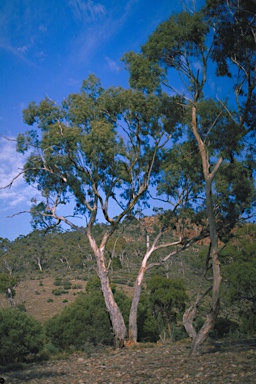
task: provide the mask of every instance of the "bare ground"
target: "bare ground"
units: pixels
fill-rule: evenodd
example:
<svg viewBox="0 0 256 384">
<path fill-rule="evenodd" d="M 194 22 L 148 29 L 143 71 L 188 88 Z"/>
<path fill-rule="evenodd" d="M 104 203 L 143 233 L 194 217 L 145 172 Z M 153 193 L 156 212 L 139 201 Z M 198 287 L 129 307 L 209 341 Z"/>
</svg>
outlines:
<svg viewBox="0 0 256 384">
<path fill-rule="evenodd" d="M 213 345 L 207 345 L 202 356 L 189 358 L 189 344 L 184 343 L 164 345 L 135 345 L 121 350 L 105 349 L 88 357 L 86 353 L 77 353 L 60 360 L 55 359 L 37 364 L 29 364 L 19 370 L 9 369 L 0 371 L 0 377 L 4 378 L 6 384 L 36 383 L 41 384 L 112 384 L 116 383 L 123 384 L 176 384 L 180 383 L 193 384 L 202 383 L 207 384 L 256 383 L 256 340 L 246 341 L 244 342 L 239 341 L 227 344 L 220 343 Z M 72 288 L 65 294 L 59 296 L 53 295 L 52 290 L 57 288 L 54 284 L 54 279 L 49 278 L 41 280 L 28 280 L 20 283 L 16 290 L 15 303 L 20 304 L 24 302 L 28 313 L 43 322 L 62 310 L 64 306 L 73 301 L 80 290 L 84 290 L 86 283 L 80 280 L 72 280 L 72 286 L 80 286 L 81 288 Z M 6 298 L 0 295 L 0 308 L 8 305 Z"/>
<path fill-rule="evenodd" d="M 149 383 L 160 384 L 176 384 L 180 383 L 193 384 L 202 383 L 207 384 L 256 383 L 256 352 L 255 343 L 213 347 L 207 347 L 203 356 L 188 358 L 189 349 L 187 344 L 182 344 L 148 347 L 138 345 L 120 350 L 107 349 L 88 358 L 85 353 L 75 354 L 63 360 L 52 360 L 44 363 L 28 365 L 24 370 L 3 372 L 0 376 L 4 378 L 6 384 L 17 383 L 61 384 L 65 383 L 76 384 L 109 384 L 113 383 L 126 384 L 145 384 Z"/>
<path fill-rule="evenodd" d="M 29 280 L 21 281 L 15 289 L 16 293 L 14 297 L 14 301 L 15 305 L 24 304 L 27 312 L 39 321 L 43 322 L 55 315 L 61 312 L 63 308 L 74 301 L 80 291 L 84 291 L 86 285 L 86 281 L 71 279 L 70 281 L 73 287 L 80 287 L 78 288 L 72 288 L 66 291 L 66 293 L 57 296 L 52 293 L 55 290 L 62 287 L 55 286 L 54 283 L 55 279 L 50 277 L 39 280 Z M 3 293 L 0 297 L 0 307 L 8 307 L 8 302 Z"/>
</svg>

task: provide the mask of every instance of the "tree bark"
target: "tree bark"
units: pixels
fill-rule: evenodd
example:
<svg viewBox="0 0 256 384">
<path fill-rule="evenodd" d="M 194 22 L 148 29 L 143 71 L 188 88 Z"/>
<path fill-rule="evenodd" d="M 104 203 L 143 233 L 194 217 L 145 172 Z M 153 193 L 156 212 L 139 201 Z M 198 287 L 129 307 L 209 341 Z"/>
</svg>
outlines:
<svg viewBox="0 0 256 384">
<path fill-rule="evenodd" d="M 140 299 L 142 284 L 146 270 L 148 260 L 152 254 L 157 248 L 156 245 L 158 241 L 162 235 L 162 231 L 160 231 L 154 240 L 154 241 L 150 248 L 149 247 L 149 243 L 147 243 L 147 251 L 143 258 L 142 262 L 141 263 L 141 267 L 137 277 L 135 285 L 134 292 L 129 318 L 129 341 L 133 342 L 137 342 L 137 333 L 138 335 L 137 326 L 137 319 L 138 307 Z"/>
<path fill-rule="evenodd" d="M 114 336 L 114 342 L 115 348 L 120 348 L 124 347 L 125 338 L 127 333 L 126 328 L 123 317 L 119 308 L 116 303 L 110 284 L 106 267 L 100 250 L 98 250 L 97 262 L 98 268 L 98 272 L 101 283 L 101 286 L 107 310 L 109 314 L 112 325 Z"/>
<path fill-rule="evenodd" d="M 158 241 L 161 237 L 163 233 L 163 229 L 162 228 L 155 238 L 151 246 L 147 243 L 147 250 L 145 254 L 141 263 L 141 267 L 137 277 L 134 289 L 134 293 L 129 317 L 129 341 L 133 342 L 137 342 L 138 333 L 137 326 L 137 319 L 138 307 L 142 288 L 142 284 L 146 271 L 150 266 L 147 267 L 147 263 L 154 251 L 161 248 L 165 248 L 179 244 L 180 244 L 181 240 L 176 242 L 167 243 L 157 246 Z M 165 261 L 172 255 L 176 254 L 177 252 L 172 253 L 174 254 L 170 254 L 162 261 Z M 154 263 L 151 266 L 155 265 Z"/>
<path fill-rule="evenodd" d="M 216 224 L 214 214 L 212 198 L 211 187 L 212 179 L 208 178 L 206 181 L 206 200 L 208 220 L 210 235 L 211 244 L 210 257 L 212 261 L 213 282 L 212 291 L 212 301 L 211 308 L 206 318 L 205 322 L 193 340 L 191 351 L 191 355 L 200 354 L 202 346 L 208 336 L 210 331 L 214 328 L 218 314 L 219 310 L 220 296 L 220 287 L 222 279 L 220 269 L 220 264 L 218 258 L 218 237 L 216 229 Z"/>
<path fill-rule="evenodd" d="M 192 333 L 193 341 L 190 355 L 195 355 L 201 353 L 202 346 L 208 336 L 210 331 L 213 329 L 218 315 L 220 298 L 220 287 L 222 279 L 220 269 L 220 265 L 218 257 L 218 237 L 214 212 L 214 207 L 212 197 L 212 182 L 222 162 L 222 158 L 219 158 L 212 170 L 213 171 L 209 171 L 210 166 L 208 160 L 208 153 L 204 143 L 199 134 L 197 127 L 196 107 L 193 104 L 192 109 L 192 130 L 198 144 L 202 163 L 204 179 L 206 184 L 206 200 L 207 214 L 210 236 L 211 245 L 210 254 L 210 258 L 212 262 L 213 281 L 212 292 L 212 301 L 210 310 L 202 327 L 196 335 Z M 187 319 L 188 323 L 192 320 L 193 310 L 191 314 Z"/>
<path fill-rule="evenodd" d="M 116 302 L 111 288 L 109 279 L 108 275 L 108 271 L 105 264 L 104 247 L 99 248 L 96 243 L 92 236 L 89 233 L 88 237 L 96 258 L 98 275 L 100 279 L 102 292 L 104 297 L 106 308 L 109 314 L 112 326 L 114 337 L 114 344 L 115 348 L 120 348 L 124 347 L 125 339 L 127 332 L 124 320 L 120 310 Z"/>
<path fill-rule="evenodd" d="M 138 277 L 135 284 L 135 285 L 133 298 L 129 316 L 129 341 L 136 343 L 138 337 L 137 320 L 138 306 L 139 304 L 141 292 L 141 286 L 138 282 Z"/>
</svg>

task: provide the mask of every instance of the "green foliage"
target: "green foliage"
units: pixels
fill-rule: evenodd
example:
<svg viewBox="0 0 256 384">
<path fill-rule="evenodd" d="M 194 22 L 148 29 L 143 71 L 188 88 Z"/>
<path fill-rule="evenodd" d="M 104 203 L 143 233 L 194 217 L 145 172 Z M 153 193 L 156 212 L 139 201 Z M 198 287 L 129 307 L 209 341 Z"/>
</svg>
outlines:
<svg viewBox="0 0 256 384">
<path fill-rule="evenodd" d="M 209 23 L 214 24 L 215 30 L 215 37 L 213 47 L 211 54 L 213 59 L 217 64 L 217 75 L 222 76 L 232 76 L 232 59 L 242 68 L 243 66 L 245 73 L 254 72 L 255 54 L 255 38 L 254 34 L 255 26 L 255 2 L 252 0 L 236 0 L 231 2 L 224 2 L 220 0 L 207 0 L 205 10 L 204 10 Z"/>
<path fill-rule="evenodd" d="M 236 230 L 234 236 L 227 244 L 221 252 L 221 258 L 224 264 L 223 273 L 227 286 L 225 290 L 225 297 L 229 303 L 238 307 L 243 329 L 244 332 L 253 333 L 256 331 L 256 255 L 255 251 L 256 237 L 256 228 L 255 224 L 246 224 Z"/>
<path fill-rule="evenodd" d="M 63 282 L 63 286 L 64 290 L 68 290 L 72 288 L 72 283 L 68 280 L 64 280 Z"/>
<path fill-rule="evenodd" d="M 53 302 L 53 300 L 54 299 L 50 298 L 48 299 L 47 300 L 48 304 L 49 303 Z"/>
<path fill-rule="evenodd" d="M 112 259 L 111 268 L 115 271 L 122 269 L 122 265 L 120 259 L 118 257 L 115 257 Z"/>
<path fill-rule="evenodd" d="M 53 345 L 61 350 L 68 350 L 73 348 L 82 350 L 87 343 L 91 343 L 95 345 L 102 343 L 108 345 L 112 343 L 111 324 L 107 313 L 105 307 L 103 296 L 95 292 L 94 293 L 79 295 L 75 302 L 64 308 L 61 314 L 54 317 L 46 322 L 46 332 L 49 339 Z"/>
<path fill-rule="evenodd" d="M 46 326 L 46 332 L 49 339 L 53 345 L 61 350 L 67 350 L 74 349 L 85 350 L 89 344 L 97 345 L 101 344 L 108 345 L 112 345 L 113 341 L 113 337 L 110 320 L 105 306 L 104 299 L 100 287 L 100 282 L 98 277 L 95 277 L 88 281 L 85 294 L 81 294 L 75 301 L 64 309 L 61 314 L 47 321 Z M 127 322 L 130 302 L 125 295 L 117 291 L 115 293 L 115 298 Z"/>
<path fill-rule="evenodd" d="M 17 284 L 17 279 L 14 277 L 8 274 L 4 273 L 0 273 L 0 292 L 5 293 L 7 293 L 7 290 L 8 288 L 11 289 L 12 295 L 13 297 L 15 294 L 14 286 Z"/>
<path fill-rule="evenodd" d="M 0 309 L 0 338 L 1 342 L 0 355 L 0 364 L 4 365 L 6 364 L 18 362 L 28 362 L 36 360 L 43 351 L 44 343 L 44 334 L 43 329 L 39 322 L 38 322 L 27 314 L 16 309 Z"/>
<path fill-rule="evenodd" d="M 227 318 L 225 318 L 219 317 L 216 322 L 215 327 L 214 325 L 214 330 L 210 333 L 210 337 L 217 339 L 229 336 L 232 334 L 234 334 L 239 328 L 239 324 Z"/>
<path fill-rule="evenodd" d="M 89 279 L 86 285 L 86 291 L 89 295 L 89 293 L 98 292 L 98 293 L 102 291 L 101 290 L 100 280 L 98 276 L 94 276 L 90 279 Z"/>
<path fill-rule="evenodd" d="M 112 199 L 125 209 L 130 211 L 130 198 L 140 191 L 140 186 L 144 183 L 143 178 L 149 171 L 149 164 L 155 157 L 155 151 L 162 138 L 167 138 L 166 132 L 173 132 L 178 125 L 180 114 L 171 112 L 167 107 L 171 102 L 167 96 L 163 94 L 157 96 L 151 93 L 147 95 L 137 90 L 127 90 L 120 88 L 110 88 L 105 90 L 101 87 L 99 79 L 92 75 L 84 82 L 80 93 L 70 95 L 60 106 L 48 99 L 44 99 L 37 105 L 33 102 L 24 112 L 24 118 L 28 125 L 37 125 L 37 131 L 31 130 L 17 137 L 17 150 L 23 153 L 33 148 L 24 167 L 26 181 L 30 184 L 35 184 L 42 193 L 43 201 L 39 202 L 34 201 L 31 210 L 35 227 L 51 228 L 57 224 L 52 220 L 51 209 L 47 202 L 48 197 L 53 196 L 57 193 L 61 196 L 57 205 L 70 203 L 70 194 L 74 197 L 76 202 L 74 213 L 90 214 L 92 205 L 96 207 L 100 204 L 107 221 L 110 222 L 105 209 L 108 205 L 108 200 Z M 119 124 L 121 120 L 125 121 L 125 127 Z M 122 193 L 116 193 L 122 187 Z M 45 156 L 42 160 L 42 150 Z M 144 197 L 141 191 L 140 198 Z"/>
<path fill-rule="evenodd" d="M 60 295 L 68 293 L 68 291 L 62 288 L 58 288 L 53 290 L 52 289 L 52 294 L 56 296 L 60 296 Z"/>
<path fill-rule="evenodd" d="M 168 279 L 165 277 L 159 275 L 155 275 L 147 281 L 147 292 L 142 293 L 138 314 L 138 339 L 141 341 L 151 341 L 156 342 L 160 337 L 171 338 L 173 341 L 180 337 L 185 337 L 183 327 L 177 326 L 177 322 L 183 313 L 185 306 L 185 301 L 188 297 L 184 285 L 182 281 L 178 279 Z"/>
<path fill-rule="evenodd" d="M 155 314 L 159 314 L 169 322 L 176 320 L 179 313 L 183 313 L 185 306 L 185 302 L 188 298 L 183 282 L 179 279 L 168 279 L 162 276 L 157 275 L 148 280 L 147 284 L 147 288 L 150 293 L 150 301 L 152 305 L 153 310 Z"/>
<path fill-rule="evenodd" d="M 160 90 L 160 78 L 164 76 L 164 72 L 161 68 L 154 64 L 151 64 L 150 61 L 140 55 L 139 55 L 134 52 L 129 52 L 124 55 L 123 59 L 129 72 L 133 74 L 130 78 L 130 85 L 132 88 L 136 88 L 143 91 L 152 92 L 156 89 Z"/>
<path fill-rule="evenodd" d="M 253 178 L 255 170 L 254 151 L 251 141 L 254 129 L 255 101 L 253 94 L 255 86 L 255 35 L 253 31 L 255 24 L 252 0 L 244 1 L 223 2 L 219 0 L 208 0 L 202 12 L 182 12 L 172 16 L 158 27 L 142 48 L 142 54 L 130 52 L 123 57 L 130 72 L 130 89 L 115 88 L 103 89 L 99 80 L 92 74 L 83 83 L 80 93 L 71 95 L 60 105 L 47 98 L 37 104 L 32 101 L 24 111 L 24 120 L 28 125 L 37 127 L 17 137 L 17 151 L 29 154 L 23 171 L 27 183 L 33 185 L 41 192 L 42 201 L 33 200 L 31 212 L 35 228 L 54 229 L 62 221 L 83 233 L 83 228 L 78 228 L 66 218 L 78 215 L 86 217 L 85 225 L 90 224 L 87 233 L 93 234 L 97 231 L 92 228 L 98 218 L 98 212 L 103 213 L 107 227 L 98 225 L 100 239 L 93 239 L 95 244 L 105 245 L 103 240 L 116 231 L 120 222 L 128 214 L 134 214 L 138 204 L 147 205 L 148 201 L 147 188 L 150 183 L 155 185 L 161 200 L 172 205 L 173 210 L 162 215 L 164 224 L 171 218 L 171 227 L 175 230 L 175 221 L 185 225 L 188 218 L 201 224 L 206 223 L 205 186 L 210 197 L 207 202 L 208 223 L 215 233 L 215 213 L 218 218 L 217 235 L 226 240 L 242 214 L 250 214 L 253 205 L 255 190 Z M 109 320 L 103 308 L 100 286 L 96 281 L 88 283 L 83 305 L 72 306 L 52 321 L 52 339 L 62 348 L 77 341 L 75 314 L 82 310 L 78 329 L 82 335 L 82 318 L 88 322 L 79 348 L 89 341 L 93 343 L 110 343 Z M 155 276 L 148 283 L 148 299 L 144 301 L 141 311 L 141 323 L 147 337 L 154 338 L 177 321 L 187 297 L 181 281 Z M 8 254 L 9 271 L 25 267 L 32 259 L 37 269 L 38 255 L 44 266 L 53 266 L 58 269 L 59 260 L 77 268 L 91 268 L 96 265 L 90 261 L 85 263 L 85 255 L 90 246 L 78 235 L 79 247 L 74 253 L 69 241 L 75 234 L 65 234 L 65 239 L 51 234 L 51 240 L 54 250 L 48 253 L 40 232 L 32 239 L 27 239 L 28 248 L 20 266 L 15 265 L 19 251 L 19 242 L 11 246 L 6 242 L 1 245 L 1 264 L 5 261 L 2 256 Z M 242 292 L 247 301 L 254 303 L 255 274 L 251 251 L 247 250 L 241 259 L 237 258 L 226 264 L 225 273 L 229 282 L 232 300 L 238 300 Z M 225 98 L 220 101 L 205 97 L 204 92 L 209 90 L 211 77 L 207 74 L 215 63 L 217 75 L 233 77 L 234 93 L 230 98 L 233 106 L 235 98 L 237 105 L 231 108 Z M 111 273 L 118 269 L 119 251 L 124 242 L 112 236 L 105 249 L 113 259 Z M 94 324 L 104 324 L 102 332 L 96 335 L 94 327 L 89 321 L 89 311 L 95 315 Z M 74 211 L 63 217 L 60 210 L 71 201 L 75 201 Z M 110 219 L 108 208 L 113 202 L 122 213 L 118 216 Z M 135 245 L 139 257 L 145 250 L 145 244 Z M 121 305 L 125 302 L 118 292 L 114 292 Z M 234 255 L 236 251 L 230 244 L 224 251 L 230 250 Z M 52 292 L 59 295 L 64 291 L 60 288 Z M 69 289 L 71 284 L 65 283 L 64 288 Z M 201 163 L 204 159 L 204 178 Z M 162 85 L 168 90 L 169 95 L 164 92 Z M 70 326 L 61 328 L 65 322 Z"/>
<path fill-rule="evenodd" d="M 256 236 L 256 224 L 247 224 L 236 230 L 234 237 L 231 239 L 221 253 L 222 260 L 225 264 L 224 269 L 224 275 L 229 283 L 229 292 L 230 300 L 233 301 L 247 300 L 256 303 L 256 256 L 255 252 Z"/>
<path fill-rule="evenodd" d="M 143 51 L 150 60 L 156 62 L 162 62 L 169 66 L 173 66 L 177 68 L 182 67 L 182 57 L 189 56 L 187 55 L 198 57 L 201 50 L 205 49 L 204 45 L 208 28 L 207 24 L 203 22 L 202 15 L 199 13 L 190 14 L 186 12 L 182 12 L 172 16 L 170 18 L 159 25 L 154 33 L 149 38 L 147 43 L 143 47 Z"/>
</svg>

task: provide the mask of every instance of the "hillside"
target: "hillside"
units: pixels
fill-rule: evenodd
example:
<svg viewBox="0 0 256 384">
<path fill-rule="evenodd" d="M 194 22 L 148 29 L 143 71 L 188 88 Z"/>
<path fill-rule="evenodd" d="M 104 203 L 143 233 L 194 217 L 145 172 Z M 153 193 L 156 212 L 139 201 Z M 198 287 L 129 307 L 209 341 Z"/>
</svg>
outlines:
<svg viewBox="0 0 256 384">
<path fill-rule="evenodd" d="M 50 233 L 45 235 L 39 231 L 34 231 L 30 235 L 18 238 L 13 243 L 2 239 L 2 246 L 0 250 L 0 273 L 16 279 L 14 301 L 15 305 L 26 310 L 31 315 L 42 322 L 61 312 L 63 308 L 72 303 L 85 288 L 87 280 L 96 275 L 96 268 L 95 261 L 86 236 L 78 232 Z M 156 217 L 145 218 L 143 223 L 135 221 L 124 223 L 109 242 L 107 248 L 107 256 L 110 281 L 120 291 L 124 292 L 128 297 L 132 298 L 134 284 L 144 255 L 146 251 L 146 233 L 151 244 L 158 229 L 158 221 Z M 146 291 L 148 279 L 155 275 L 165 276 L 169 279 L 180 279 L 184 284 L 188 295 L 187 306 L 194 300 L 198 292 L 204 292 L 211 283 L 211 276 L 209 272 L 205 277 L 205 260 L 207 253 L 207 248 L 204 241 L 200 240 L 181 252 L 170 257 L 165 263 L 160 262 L 171 251 L 164 248 L 153 254 L 149 261 L 152 267 L 146 271 L 143 287 Z M 231 303 L 229 295 L 230 286 L 224 278 L 219 317 L 227 321 L 234 321 L 238 324 L 248 318 L 248 326 L 252 334 L 255 330 L 253 323 L 255 319 L 248 303 L 237 302 Z M 243 247 L 248 247 L 248 257 L 251 263 L 248 267 L 253 275 L 255 264 L 253 257 L 255 241 L 255 225 L 241 227 L 241 241 L 237 236 L 231 245 L 225 246 L 222 261 L 223 267 L 230 262 L 230 251 L 234 257 Z M 176 241 L 182 232 L 184 237 L 190 238 L 200 233 L 200 227 L 186 223 L 176 223 L 174 227 L 164 234 L 162 241 Z M 200 308 L 199 319 L 206 315 L 208 299 L 206 296 Z M 7 307 L 9 304 L 4 293 L 0 295 L 0 308 Z M 104 225 L 97 225 L 95 229 L 96 237 L 100 238 L 101 234 L 104 229 Z M 243 335 L 245 331 L 241 330 L 235 335 Z M 171 252 L 175 251 L 179 247 L 173 246 Z M 241 262 L 245 263 L 244 258 L 245 253 Z M 247 272 L 243 277 L 249 277 Z"/>
</svg>

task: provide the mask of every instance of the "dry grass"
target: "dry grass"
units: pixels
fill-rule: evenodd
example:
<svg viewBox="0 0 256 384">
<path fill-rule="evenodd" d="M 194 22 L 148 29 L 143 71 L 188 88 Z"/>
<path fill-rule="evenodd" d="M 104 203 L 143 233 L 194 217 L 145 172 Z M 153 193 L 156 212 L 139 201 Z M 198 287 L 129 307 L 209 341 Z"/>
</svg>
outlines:
<svg viewBox="0 0 256 384">
<path fill-rule="evenodd" d="M 24 304 L 28 314 L 31 314 L 35 318 L 43 322 L 57 314 L 60 313 L 65 306 L 73 302 L 76 298 L 79 292 L 84 291 L 86 284 L 86 282 L 82 280 L 70 280 L 72 286 L 81 285 L 80 289 L 70 288 L 66 293 L 59 296 L 54 295 L 52 291 L 59 288 L 64 288 L 53 285 L 55 280 L 56 279 L 48 277 L 41 280 L 28 280 L 20 282 L 16 289 L 16 294 L 14 298 L 14 301 L 16 305 Z M 7 300 L 4 295 L 0 295 L 0 307 L 6 307 L 9 305 Z"/>
</svg>

